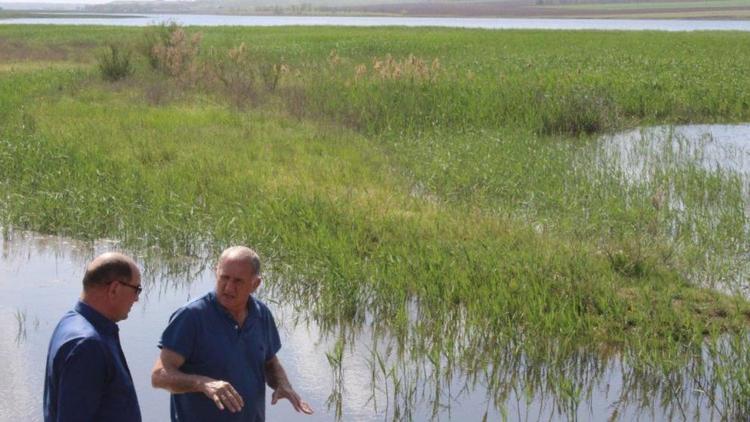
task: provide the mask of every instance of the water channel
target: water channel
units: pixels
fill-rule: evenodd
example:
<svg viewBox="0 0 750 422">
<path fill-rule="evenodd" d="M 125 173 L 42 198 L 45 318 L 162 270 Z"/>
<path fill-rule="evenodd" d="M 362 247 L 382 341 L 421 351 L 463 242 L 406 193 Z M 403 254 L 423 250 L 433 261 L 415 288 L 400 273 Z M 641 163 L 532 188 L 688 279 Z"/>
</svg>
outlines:
<svg viewBox="0 0 750 422">
<path fill-rule="evenodd" d="M 346 16 L 249 16 L 158 14 L 126 15 L 111 14 L 107 19 L 100 14 L 93 14 L 89 17 L 82 17 L 80 13 L 73 13 L 71 18 L 62 13 L 57 17 L 0 19 L 0 24 L 92 25 L 131 26 L 144 26 L 167 22 L 176 22 L 186 26 L 358 26 L 366 27 L 383 26 L 475 28 L 488 29 L 540 29 L 573 30 L 696 31 L 716 30 L 727 31 L 750 31 L 750 20 L 711 20 L 689 19 L 677 20 L 655 19 L 585 19 L 511 18 L 439 18 L 417 17 L 368 17 Z"/>
</svg>

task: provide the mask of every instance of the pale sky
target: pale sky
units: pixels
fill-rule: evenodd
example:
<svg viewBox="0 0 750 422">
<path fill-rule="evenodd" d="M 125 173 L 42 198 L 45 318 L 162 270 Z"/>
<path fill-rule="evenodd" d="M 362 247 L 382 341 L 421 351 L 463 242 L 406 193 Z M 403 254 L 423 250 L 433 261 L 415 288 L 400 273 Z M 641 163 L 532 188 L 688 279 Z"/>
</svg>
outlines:
<svg viewBox="0 0 750 422">
<path fill-rule="evenodd" d="M 27 3 L 43 3 L 66 4 L 102 4 L 108 2 L 112 0 L 84 0 L 80 1 L 70 0 L 36 0 L 38 1 L 30 0 L 0 0 L 0 4 Z"/>
<path fill-rule="evenodd" d="M 0 5 L 4 4 L 27 3 L 35 3 L 58 4 L 102 4 L 111 2 L 114 0 L 0 0 Z M 155 1 L 153 0 L 136 0 L 139 1 Z"/>
</svg>

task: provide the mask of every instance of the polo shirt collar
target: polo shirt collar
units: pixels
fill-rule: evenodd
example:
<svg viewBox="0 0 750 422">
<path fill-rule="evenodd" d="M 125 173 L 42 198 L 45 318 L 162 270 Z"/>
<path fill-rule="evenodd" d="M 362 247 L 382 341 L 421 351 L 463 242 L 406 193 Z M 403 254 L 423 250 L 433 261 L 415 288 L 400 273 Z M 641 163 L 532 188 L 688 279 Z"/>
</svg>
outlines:
<svg viewBox="0 0 750 422">
<path fill-rule="evenodd" d="M 96 329 L 96 330 L 105 334 L 113 335 L 119 333 L 119 328 L 116 323 L 115 323 L 84 302 L 79 300 L 74 309 L 78 313 L 88 320 Z"/>
<path fill-rule="evenodd" d="M 248 299 L 247 304 L 248 313 L 247 320 L 253 320 L 257 318 L 260 314 L 259 307 L 258 303 L 251 294 Z M 234 324 L 234 319 L 226 308 L 225 308 L 219 303 L 214 291 L 208 292 L 208 299 L 221 314 L 226 315 Z"/>
</svg>

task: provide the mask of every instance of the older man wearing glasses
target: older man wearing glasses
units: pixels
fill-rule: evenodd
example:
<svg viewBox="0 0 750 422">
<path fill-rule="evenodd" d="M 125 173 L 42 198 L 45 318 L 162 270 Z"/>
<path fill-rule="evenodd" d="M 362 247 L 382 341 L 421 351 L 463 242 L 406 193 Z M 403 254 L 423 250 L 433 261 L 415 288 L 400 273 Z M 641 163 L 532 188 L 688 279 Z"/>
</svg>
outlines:
<svg viewBox="0 0 750 422">
<path fill-rule="evenodd" d="M 142 292 L 140 271 L 131 257 L 118 253 L 106 253 L 97 257 L 87 265 L 83 281 L 83 294 L 75 307 L 64 315 L 53 332 L 48 352 L 44 392 L 44 422 L 80 421 L 141 422 L 140 410 L 131 375 L 119 341 L 117 322 L 126 318 L 133 304 Z"/>
</svg>

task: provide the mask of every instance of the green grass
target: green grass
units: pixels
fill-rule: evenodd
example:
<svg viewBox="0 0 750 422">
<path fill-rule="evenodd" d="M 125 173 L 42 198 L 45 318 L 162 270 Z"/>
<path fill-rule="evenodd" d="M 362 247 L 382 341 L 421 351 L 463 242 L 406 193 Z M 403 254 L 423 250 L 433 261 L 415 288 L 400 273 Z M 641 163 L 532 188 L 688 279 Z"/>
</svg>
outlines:
<svg viewBox="0 0 750 422">
<path fill-rule="evenodd" d="M 356 327 L 367 321 L 395 337 L 403 350 L 474 373 L 509 359 L 516 369 L 527 363 L 548 374 L 529 385 L 552 390 L 570 412 L 577 406 L 580 389 L 569 364 L 581 350 L 616 350 L 635 372 L 674 377 L 707 340 L 717 346 L 724 332 L 737 341 L 711 355 L 715 362 L 729 361 L 747 347 L 743 340 L 750 308 L 746 300 L 708 288 L 737 273 L 740 257 L 749 251 L 742 180 L 732 173 L 706 171 L 689 164 L 676 170 L 654 170 L 647 182 L 629 182 L 597 146 L 596 134 L 643 124 L 750 120 L 748 35 L 739 33 L 639 33 L 320 28 L 204 28 L 200 53 L 173 78 L 151 68 L 144 57 L 135 63 L 135 75 L 112 84 L 100 80 L 94 57 L 109 41 L 138 45 L 143 29 L 121 28 L 1 26 L 0 46 L 14 53 L 0 71 L 0 216 L 5 226 L 83 238 L 115 237 L 142 251 L 156 245 L 160 255 L 202 255 L 236 243 L 253 245 L 270 264 L 273 289 L 324 326 Z M 725 414 L 747 413 L 745 379 L 718 371 L 708 377 L 732 400 L 716 405 Z M 661 189 L 686 205 L 686 211 L 653 205 L 652 198 Z M 247 45 L 240 72 L 227 57 L 227 50 L 243 42 Z M 216 73 L 233 70 L 234 84 L 221 83 Z M 526 358 L 503 355 L 510 343 Z M 68 53 L 50 57 L 50 50 Z"/>
</svg>

